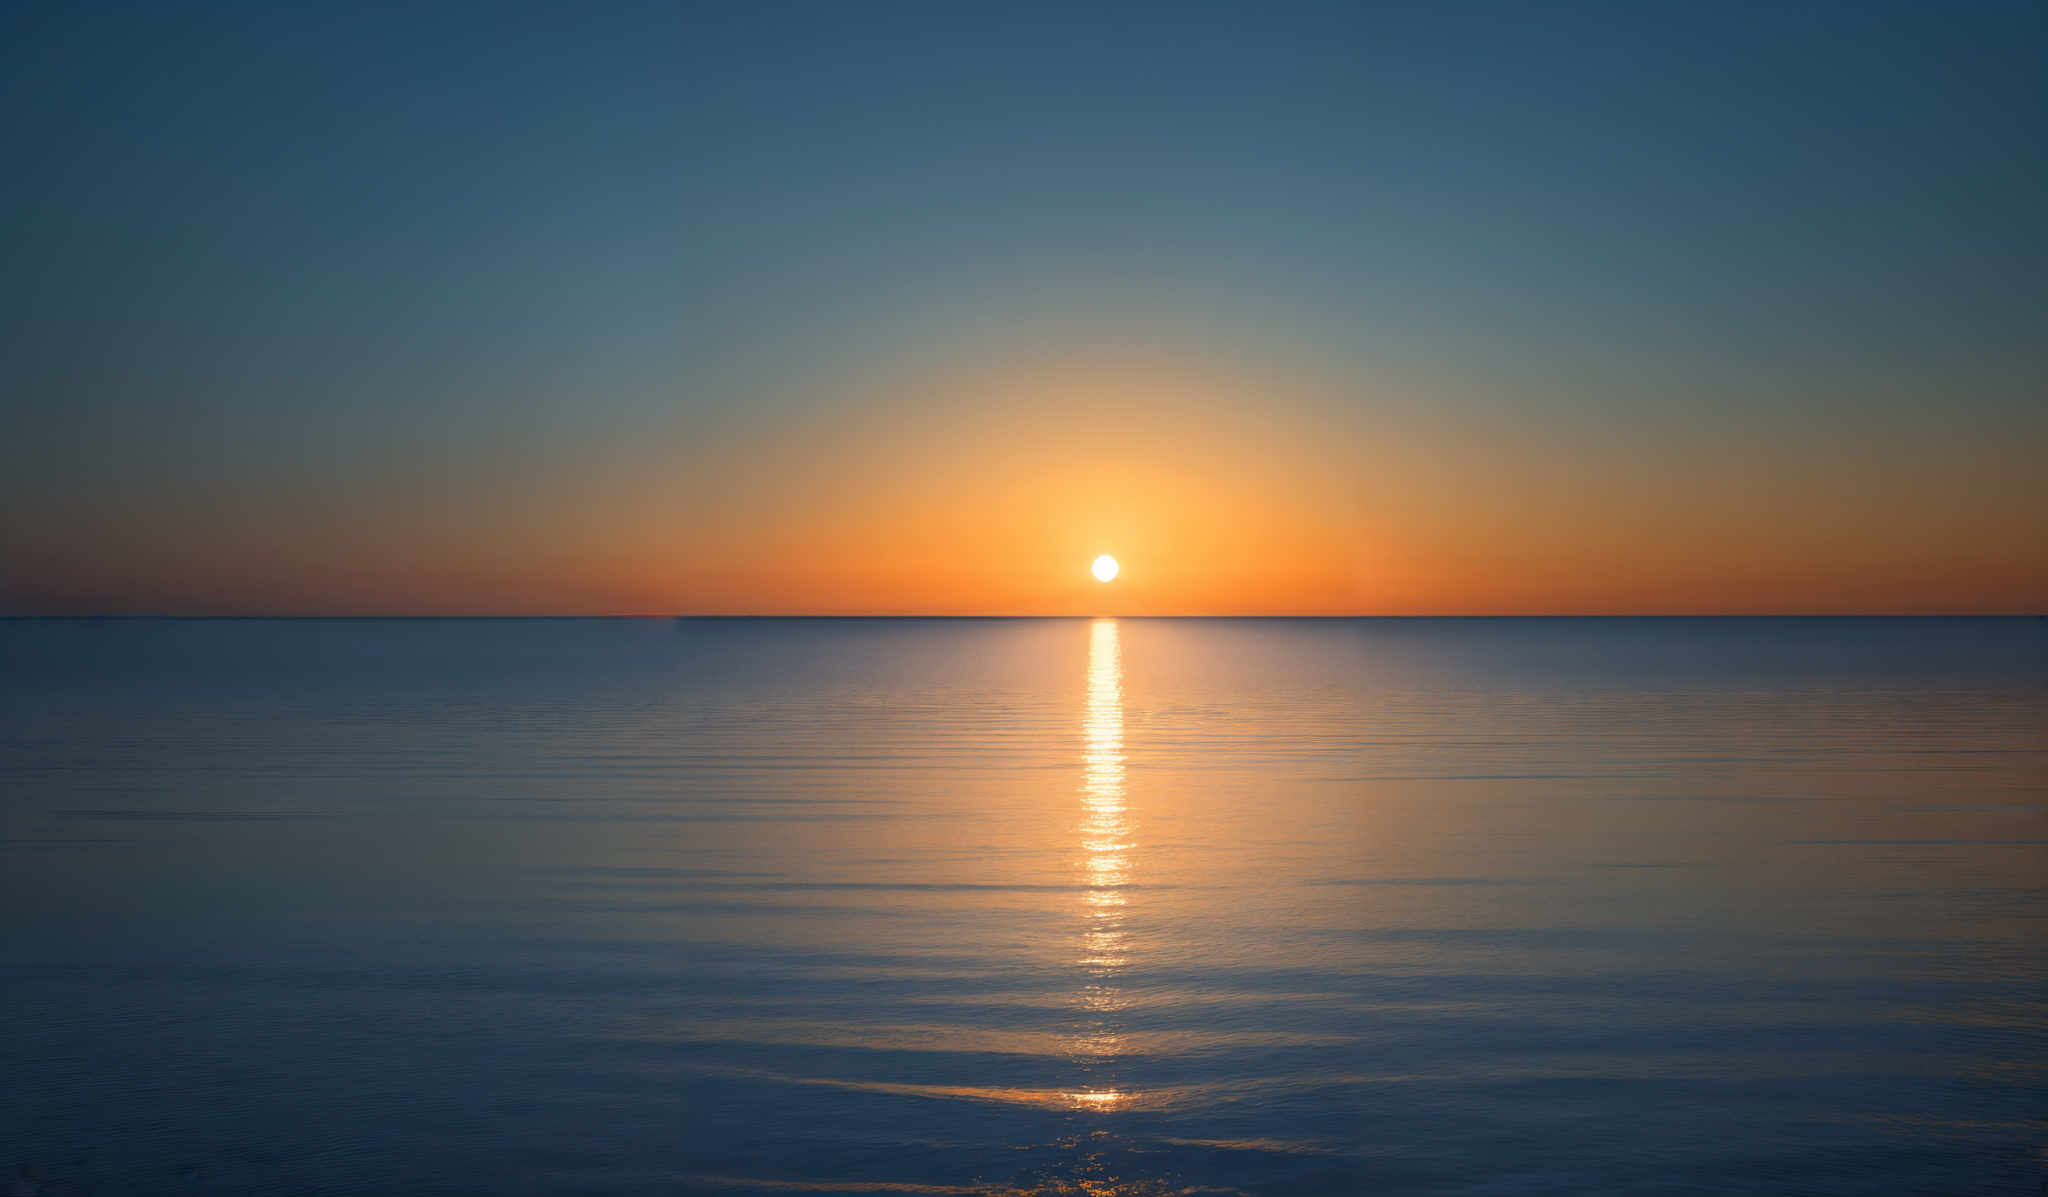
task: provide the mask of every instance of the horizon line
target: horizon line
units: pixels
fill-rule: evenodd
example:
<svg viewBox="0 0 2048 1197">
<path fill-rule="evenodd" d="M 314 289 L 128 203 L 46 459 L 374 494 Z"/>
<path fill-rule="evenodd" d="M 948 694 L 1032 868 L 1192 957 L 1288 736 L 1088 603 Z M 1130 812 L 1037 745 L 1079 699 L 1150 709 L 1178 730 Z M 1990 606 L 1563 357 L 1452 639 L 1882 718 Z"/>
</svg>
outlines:
<svg viewBox="0 0 2048 1197">
<path fill-rule="evenodd" d="M 519 614 L 493 613 L 214 613 L 210 614 L 135 612 L 111 613 L 30 613 L 0 614 L 0 622 L 67 621 L 433 621 L 557 621 L 626 620 L 717 621 L 825 620 L 844 621 L 998 621 L 1107 619 L 1158 620 L 1238 620 L 1355 621 L 1362 620 L 1653 619 L 2048 619 L 2048 611 L 2006 612 L 1941 611 L 1929 612 L 1720 612 L 1696 612 L 1394 613 L 1314 614 L 1251 613 L 1197 614 L 1126 614 L 1104 613 L 1039 614 L 825 613 L 631 613 Z"/>
</svg>

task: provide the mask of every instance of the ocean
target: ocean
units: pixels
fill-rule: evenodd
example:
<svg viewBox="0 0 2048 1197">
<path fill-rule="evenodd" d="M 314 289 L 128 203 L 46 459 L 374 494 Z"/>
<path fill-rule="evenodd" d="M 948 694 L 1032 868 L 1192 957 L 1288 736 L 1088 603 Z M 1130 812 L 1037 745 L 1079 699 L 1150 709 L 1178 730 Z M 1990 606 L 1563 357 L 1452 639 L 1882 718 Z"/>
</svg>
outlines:
<svg viewBox="0 0 2048 1197">
<path fill-rule="evenodd" d="M 864 620 L 13 620 L 0 630 L 0 1174 L 17 1194 L 2036 1194 L 2048 1169 L 2048 623 L 2031 619 Z"/>
</svg>

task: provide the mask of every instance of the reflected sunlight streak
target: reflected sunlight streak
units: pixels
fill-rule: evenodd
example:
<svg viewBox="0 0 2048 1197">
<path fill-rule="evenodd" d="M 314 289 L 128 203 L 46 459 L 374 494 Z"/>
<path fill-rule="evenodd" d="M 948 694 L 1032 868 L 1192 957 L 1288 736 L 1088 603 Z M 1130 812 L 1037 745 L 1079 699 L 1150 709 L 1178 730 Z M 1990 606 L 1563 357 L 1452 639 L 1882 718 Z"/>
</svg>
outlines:
<svg viewBox="0 0 2048 1197">
<path fill-rule="evenodd" d="M 1091 624 L 1087 694 L 1084 715 L 1084 764 L 1080 837 L 1087 888 L 1083 898 L 1084 934 L 1079 962 L 1090 977 L 1079 998 L 1094 1024 L 1078 1037 L 1074 1054 L 1088 1072 L 1121 1054 L 1122 1038 L 1110 1020 L 1129 1002 L 1114 980 L 1128 963 L 1127 931 L 1123 923 L 1133 847 L 1126 800 L 1122 683 L 1118 626 L 1114 619 L 1098 619 Z M 1131 1096 L 1111 1087 L 1095 1086 L 1070 1095 L 1079 1108 L 1112 1109 Z"/>
</svg>

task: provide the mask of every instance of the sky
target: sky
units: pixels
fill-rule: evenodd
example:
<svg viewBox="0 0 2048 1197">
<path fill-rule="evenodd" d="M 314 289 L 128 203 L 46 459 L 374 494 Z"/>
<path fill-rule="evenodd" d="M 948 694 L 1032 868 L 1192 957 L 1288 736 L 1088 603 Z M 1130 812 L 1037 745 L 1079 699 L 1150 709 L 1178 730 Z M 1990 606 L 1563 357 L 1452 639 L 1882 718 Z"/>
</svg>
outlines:
<svg viewBox="0 0 2048 1197">
<path fill-rule="evenodd" d="M 842 3 L 38 4 L 0 8 L 0 614 L 1171 614 L 2042 613 L 2048 604 L 2048 13 L 2039 3 Z M 1087 573 L 1099 552 L 1124 564 L 1107 587 Z"/>
</svg>

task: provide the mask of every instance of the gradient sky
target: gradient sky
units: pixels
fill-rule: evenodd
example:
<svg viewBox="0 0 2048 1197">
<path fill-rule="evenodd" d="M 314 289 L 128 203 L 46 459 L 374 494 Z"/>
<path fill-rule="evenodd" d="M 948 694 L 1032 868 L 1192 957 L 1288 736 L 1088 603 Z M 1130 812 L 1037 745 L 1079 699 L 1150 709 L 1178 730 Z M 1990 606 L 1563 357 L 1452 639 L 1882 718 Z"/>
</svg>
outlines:
<svg viewBox="0 0 2048 1197">
<path fill-rule="evenodd" d="M 976 4 L 11 5 L 0 11 L 0 402 L 0 613 L 1172 613 L 2039 612 L 2048 606 L 2048 7 L 2019 4 Z M 1125 564 L 1110 588 L 1086 574 L 1099 551 Z"/>
</svg>

